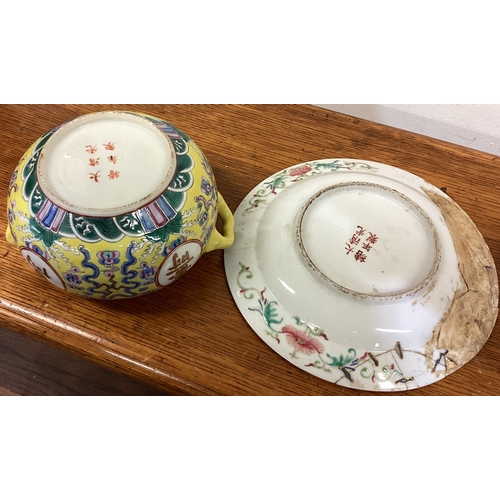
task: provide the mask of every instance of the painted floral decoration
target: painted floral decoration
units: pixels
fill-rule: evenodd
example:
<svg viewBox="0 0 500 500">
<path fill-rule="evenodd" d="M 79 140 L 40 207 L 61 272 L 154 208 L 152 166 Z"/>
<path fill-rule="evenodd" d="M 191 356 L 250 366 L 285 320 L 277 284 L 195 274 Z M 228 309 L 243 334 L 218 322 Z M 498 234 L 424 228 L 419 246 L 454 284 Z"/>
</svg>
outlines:
<svg viewBox="0 0 500 500">
<path fill-rule="evenodd" d="M 286 335 L 287 342 L 295 349 L 291 355 L 294 358 L 299 351 L 306 355 L 310 355 L 314 353 L 324 353 L 324 346 L 316 339 L 308 335 L 304 332 L 291 326 L 286 326 L 282 328 L 282 332 Z"/>
<path fill-rule="evenodd" d="M 307 164 L 303 164 L 296 167 L 291 168 L 288 172 L 290 176 L 297 176 L 306 174 L 312 170 Z"/>
</svg>

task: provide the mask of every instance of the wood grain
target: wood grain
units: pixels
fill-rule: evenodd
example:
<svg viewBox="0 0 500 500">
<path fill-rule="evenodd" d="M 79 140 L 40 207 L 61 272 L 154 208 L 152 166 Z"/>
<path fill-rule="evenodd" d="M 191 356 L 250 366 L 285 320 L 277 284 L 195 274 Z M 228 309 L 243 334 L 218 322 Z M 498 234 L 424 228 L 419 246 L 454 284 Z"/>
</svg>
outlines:
<svg viewBox="0 0 500 500">
<path fill-rule="evenodd" d="M 76 396 L 153 396 L 164 395 L 164 392 L 146 385 L 123 374 L 118 373 L 39 341 L 33 340 L 26 336 L 0 328 L 0 395 L 51 396 L 71 395 Z"/>
<path fill-rule="evenodd" d="M 374 394 L 339 387 L 299 370 L 269 349 L 249 327 L 235 306 L 226 282 L 221 251 L 209 252 L 181 279 L 162 290 L 148 296 L 126 300 L 105 302 L 80 299 L 47 285 L 22 259 L 17 250 L 7 245 L 3 237 L 6 226 L 6 210 L 1 212 L 0 264 L 1 268 L 0 325 L 87 359 L 114 371 L 128 375 L 170 394 L 189 395 L 370 395 Z M 301 162 L 326 158 L 352 158 L 382 162 L 412 172 L 446 191 L 472 219 L 485 239 L 498 266 L 500 259 L 499 157 L 306 105 L 4 105 L 0 106 L 1 164 L 0 181 L 4 194 L 16 164 L 33 141 L 53 127 L 84 113 L 109 109 L 126 109 L 144 112 L 166 119 L 191 136 L 207 156 L 214 170 L 219 190 L 233 212 L 252 188 L 275 172 Z M 497 323 L 487 343 L 470 362 L 438 383 L 402 394 L 415 395 L 495 395 L 500 393 L 500 327 Z"/>
</svg>

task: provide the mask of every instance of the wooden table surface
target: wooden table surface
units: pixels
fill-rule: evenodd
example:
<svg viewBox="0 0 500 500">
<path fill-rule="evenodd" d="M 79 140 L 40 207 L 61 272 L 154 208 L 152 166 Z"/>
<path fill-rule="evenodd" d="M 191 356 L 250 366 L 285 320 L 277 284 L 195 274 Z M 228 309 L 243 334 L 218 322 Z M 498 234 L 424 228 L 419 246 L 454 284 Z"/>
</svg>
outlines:
<svg viewBox="0 0 500 500">
<path fill-rule="evenodd" d="M 190 272 L 168 287 L 144 297 L 112 301 L 97 301 L 76 297 L 51 286 L 29 268 L 17 250 L 7 244 L 4 237 L 7 219 L 5 208 L 0 214 L 0 326 L 63 349 L 174 395 L 373 395 L 382 393 L 363 392 L 337 386 L 298 369 L 270 349 L 250 328 L 235 306 L 226 281 L 222 250 L 205 254 Z M 192 137 L 210 160 L 220 190 L 233 213 L 245 196 L 265 178 L 283 169 L 302 162 L 326 158 L 353 158 L 382 162 L 408 171 L 443 189 L 467 212 L 485 238 L 497 266 L 500 262 L 500 157 L 339 114 L 309 105 L 1 105 L 0 110 L 0 185 L 5 197 L 12 172 L 27 148 L 44 133 L 59 124 L 85 113 L 110 109 L 124 109 L 149 113 L 171 122 Z M 497 323 L 487 343 L 473 360 L 440 382 L 396 395 L 500 395 L 500 322 Z"/>
</svg>

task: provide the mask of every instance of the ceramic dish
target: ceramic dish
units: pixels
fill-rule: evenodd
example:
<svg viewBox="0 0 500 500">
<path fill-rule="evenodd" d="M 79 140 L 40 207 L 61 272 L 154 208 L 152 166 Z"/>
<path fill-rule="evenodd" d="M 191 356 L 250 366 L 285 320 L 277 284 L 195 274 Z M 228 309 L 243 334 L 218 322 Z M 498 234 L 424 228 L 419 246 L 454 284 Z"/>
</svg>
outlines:
<svg viewBox="0 0 500 500">
<path fill-rule="evenodd" d="M 235 243 L 224 251 L 226 277 L 236 305 L 253 330 L 265 343 L 298 368 L 333 383 L 352 388 L 373 391 L 403 391 L 431 384 L 450 374 L 474 357 L 488 339 L 497 317 L 498 307 L 498 281 L 494 262 L 484 240 L 471 220 L 460 207 L 439 189 L 410 173 L 381 163 L 347 159 L 329 159 L 309 162 L 288 168 L 266 179 L 247 195 L 235 213 Z"/>
</svg>

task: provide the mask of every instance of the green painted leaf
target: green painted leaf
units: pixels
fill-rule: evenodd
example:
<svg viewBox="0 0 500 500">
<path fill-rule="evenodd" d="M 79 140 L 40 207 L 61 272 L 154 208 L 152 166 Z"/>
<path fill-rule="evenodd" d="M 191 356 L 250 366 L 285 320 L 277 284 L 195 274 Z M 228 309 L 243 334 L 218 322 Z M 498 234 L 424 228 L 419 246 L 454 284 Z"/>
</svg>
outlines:
<svg viewBox="0 0 500 500">
<path fill-rule="evenodd" d="M 263 315 L 266 322 L 270 327 L 272 323 L 273 324 L 278 324 L 282 323 L 283 319 L 282 317 L 278 322 L 276 319 L 280 315 L 276 312 L 276 308 L 274 306 L 278 303 L 274 301 L 271 301 L 265 305 L 263 312 Z"/>
</svg>

